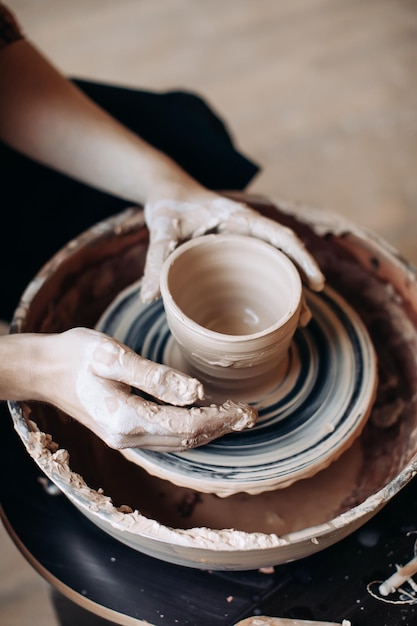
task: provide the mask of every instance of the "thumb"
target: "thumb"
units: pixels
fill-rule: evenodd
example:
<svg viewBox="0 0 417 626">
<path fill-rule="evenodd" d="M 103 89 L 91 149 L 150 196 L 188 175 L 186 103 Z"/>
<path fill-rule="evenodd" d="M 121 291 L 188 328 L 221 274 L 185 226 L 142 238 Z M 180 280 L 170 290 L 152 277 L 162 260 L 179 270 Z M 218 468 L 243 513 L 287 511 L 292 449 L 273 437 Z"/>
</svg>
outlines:
<svg viewBox="0 0 417 626">
<path fill-rule="evenodd" d="M 147 303 L 157 299 L 160 295 L 160 289 L 159 282 L 162 265 L 169 254 L 175 246 L 176 242 L 168 241 L 164 241 L 150 242 L 147 254 L 140 294 L 141 301 Z"/>
<path fill-rule="evenodd" d="M 140 296 L 141 301 L 148 303 L 156 299 L 160 296 L 159 278 L 163 263 L 169 254 L 177 245 L 179 237 L 179 225 L 178 220 L 172 218 L 163 211 L 165 204 L 161 203 L 159 205 L 147 204 L 145 207 L 145 220 L 148 226 L 150 237 L 150 241 L 147 253 Z"/>
</svg>

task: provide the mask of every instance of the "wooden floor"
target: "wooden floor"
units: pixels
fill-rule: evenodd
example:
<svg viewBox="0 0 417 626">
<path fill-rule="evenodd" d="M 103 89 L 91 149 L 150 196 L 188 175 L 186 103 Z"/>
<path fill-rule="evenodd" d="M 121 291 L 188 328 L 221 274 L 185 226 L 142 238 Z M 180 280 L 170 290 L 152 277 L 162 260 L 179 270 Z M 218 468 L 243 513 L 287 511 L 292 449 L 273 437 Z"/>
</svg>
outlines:
<svg viewBox="0 0 417 626">
<path fill-rule="evenodd" d="M 200 92 L 225 119 L 240 149 L 262 165 L 263 170 L 250 189 L 277 198 L 295 201 L 332 211 L 378 233 L 417 265 L 417 5 L 414 0 L 235 0 L 70 0 L 8 0 L 32 40 L 68 75 L 132 86 L 161 90 L 180 87 Z M 47 599 L 45 583 L 25 562 L 2 528 L 0 532 L 0 626 L 51 626 L 55 624 Z"/>
</svg>

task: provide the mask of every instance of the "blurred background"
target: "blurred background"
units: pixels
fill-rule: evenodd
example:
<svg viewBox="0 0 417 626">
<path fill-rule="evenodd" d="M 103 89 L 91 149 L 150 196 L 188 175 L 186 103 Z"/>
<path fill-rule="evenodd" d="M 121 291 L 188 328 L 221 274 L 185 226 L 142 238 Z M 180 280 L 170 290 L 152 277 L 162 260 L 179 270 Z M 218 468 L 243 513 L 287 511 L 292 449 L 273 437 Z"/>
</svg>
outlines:
<svg viewBox="0 0 417 626">
<path fill-rule="evenodd" d="M 7 1 L 30 39 L 68 76 L 152 90 L 186 89 L 200 93 L 227 124 L 238 148 L 263 168 L 247 191 L 329 210 L 379 235 L 417 266 L 417 21 L 417 3 L 413 0 L 235 0 L 11 0 Z M 56 626 L 48 603 L 46 583 L 26 562 L 0 525 L 0 626 Z"/>
</svg>

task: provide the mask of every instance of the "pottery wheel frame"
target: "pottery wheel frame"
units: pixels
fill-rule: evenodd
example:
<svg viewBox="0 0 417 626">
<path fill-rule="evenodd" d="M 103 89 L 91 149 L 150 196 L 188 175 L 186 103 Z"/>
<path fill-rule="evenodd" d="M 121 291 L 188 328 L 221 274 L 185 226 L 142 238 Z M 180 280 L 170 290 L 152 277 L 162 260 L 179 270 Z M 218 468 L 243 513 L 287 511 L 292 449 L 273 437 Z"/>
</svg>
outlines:
<svg viewBox="0 0 417 626">
<path fill-rule="evenodd" d="M 379 382 L 377 406 L 385 410 L 386 426 L 373 426 L 366 434 L 367 457 L 353 492 L 345 493 L 345 506 L 335 511 L 331 519 L 280 535 L 236 532 L 232 529 L 190 528 L 168 528 L 142 515 L 139 510 L 123 512 L 114 505 L 110 496 L 99 492 L 100 478 L 91 474 L 91 465 L 86 465 L 93 441 L 107 455 L 105 446 L 76 423 L 52 408 L 34 403 L 9 402 L 9 407 L 15 428 L 27 451 L 44 475 L 51 479 L 83 515 L 114 538 L 138 551 L 171 563 L 213 570 L 246 570 L 293 561 L 316 553 L 348 536 L 379 512 L 417 474 L 417 382 L 416 377 L 417 331 L 417 295 L 416 270 L 408 264 L 386 243 L 335 215 L 307 207 L 272 202 L 266 198 L 244 194 L 228 195 L 245 202 L 266 216 L 294 229 L 324 268 L 329 284 L 341 285 L 344 296 L 360 313 L 373 337 L 379 333 L 378 360 L 382 366 L 383 382 Z M 59 332 L 77 325 L 94 327 L 101 314 L 122 289 L 139 278 L 146 258 L 147 236 L 142 213 L 129 209 L 123 213 L 98 224 L 67 245 L 40 271 L 24 293 L 12 323 L 11 332 Z M 376 447 L 383 452 L 381 473 L 375 463 Z M 394 363 L 399 374 L 391 387 L 390 366 Z M 58 451 L 51 447 L 51 438 L 59 443 Z M 398 401 L 395 405 L 389 402 L 394 391 Z M 374 422 L 376 408 L 366 426 Z M 78 436 L 76 448 L 72 445 L 74 434 Z"/>
</svg>

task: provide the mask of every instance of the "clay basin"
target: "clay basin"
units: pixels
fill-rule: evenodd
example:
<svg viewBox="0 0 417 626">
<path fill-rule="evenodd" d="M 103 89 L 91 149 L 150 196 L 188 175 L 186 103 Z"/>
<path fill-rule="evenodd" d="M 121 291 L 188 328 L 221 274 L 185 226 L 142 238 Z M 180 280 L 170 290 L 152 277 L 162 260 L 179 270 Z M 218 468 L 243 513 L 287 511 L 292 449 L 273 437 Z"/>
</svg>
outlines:
<svg viewBox="0 0 417 626">
<path fill-rule="evenodd" d="M 15 427 L 28 452 L 42 470 L 83 514 L 101 529 L 134 549 L 169 562 L 197 568 L 239 570 L 271 566 L 307 556 L 335 543 L 358 528 L 374 515 L 414 477 L 417 467 L 417 293 L 416 272 L 384 242 L 333 215 L 306 208 L 271 202 L 261 197 L 237 196 L 264 214 L 293 228 L 316 257 L 331 287 L 350 303 L 366 326 L 377 356 L 378 382 L 376 397 L 364 428 L 349 448 L 328 467 L 311 477 L 296 481 L 287 487 L 254 495 L 240 493 L 224 498 L 174 485 L 151 475 L 112 449 L 69 417 L 50 407 L 32 403 L 9 403 Z M 57 332 L 77 325 L 94 326 L 119 293 L 141 277 L 147 248 L 147 233 L 141 212 L 127 211 L 92 228 L 59 252 L 28 286 L 12 323 L 12 332 Z"/>
</svg>

